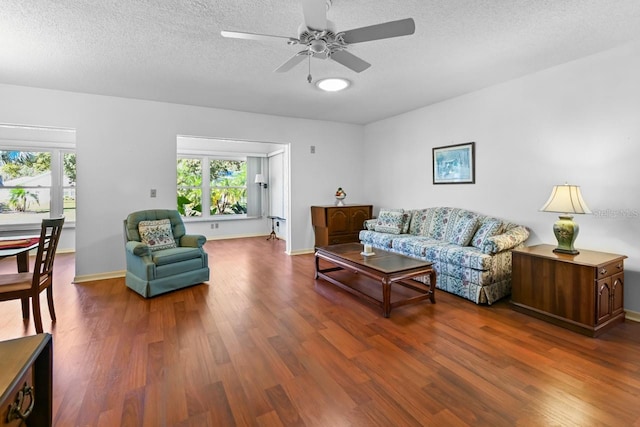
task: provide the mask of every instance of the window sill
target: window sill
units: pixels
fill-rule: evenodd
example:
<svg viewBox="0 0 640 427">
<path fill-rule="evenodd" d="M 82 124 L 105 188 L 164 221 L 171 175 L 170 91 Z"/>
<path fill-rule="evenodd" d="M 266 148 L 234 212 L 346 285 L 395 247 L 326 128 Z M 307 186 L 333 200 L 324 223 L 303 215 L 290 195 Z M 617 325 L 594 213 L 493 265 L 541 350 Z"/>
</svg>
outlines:
<svg viewBox="0 0 640 427">
<path fill-rule="evenodd" d="M 41 229 L 41 223 L 20 223 L 18 224 L 7 224 L 0 226 L 0 235 L 14 235 L 17 233 L 39 233 Z M 65 222 L 62 229 L 75 229 L 75 222 Z"/>
<path fill-rule="evenodd" d="M 212 222 L 233 221 L 254 220 L 264 218 L 260 216 L 234 215 L 224 215 L 217 217 L 212 216 L 206 217 L 182 217 L 184 223 L 208 223 Z"/>
</svg>

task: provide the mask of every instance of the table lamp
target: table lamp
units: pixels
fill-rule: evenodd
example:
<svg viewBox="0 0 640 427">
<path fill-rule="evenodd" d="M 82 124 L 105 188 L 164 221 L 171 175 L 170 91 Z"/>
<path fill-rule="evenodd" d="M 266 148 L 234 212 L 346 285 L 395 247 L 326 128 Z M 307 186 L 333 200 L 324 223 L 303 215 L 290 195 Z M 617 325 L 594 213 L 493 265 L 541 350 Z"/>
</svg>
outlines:
<svg viewBox="0 0 640 427">
<path fill-rule="evenodd" d="M 579 186 L 573 185 L 566 184 L 554 186 L 551 195 L 548 200 L 540 210 L 546 212 L 556 212 L 564 214 L 559 216 L 559 220 L 554 224 L 553 228 L 558 244 L 558 245 L 553 251 L 557 253 L 562 253 L 575 255 L 580 252 L 574 248 L 574 243 L 579 231 L 579 227 L 577 223 L 573 221 L 573 214 L 590 214 L 591 212 L 582 197 Z"/>
</svg>

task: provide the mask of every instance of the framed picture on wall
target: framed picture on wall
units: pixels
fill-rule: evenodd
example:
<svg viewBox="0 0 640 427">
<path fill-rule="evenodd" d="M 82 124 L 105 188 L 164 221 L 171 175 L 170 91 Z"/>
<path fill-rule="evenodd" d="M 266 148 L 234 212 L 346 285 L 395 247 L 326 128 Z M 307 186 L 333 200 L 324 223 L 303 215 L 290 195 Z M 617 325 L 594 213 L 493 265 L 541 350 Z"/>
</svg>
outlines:
<svg viewBox="0 0 640 427">
<path fill-rule="evenodd" d="M 433 166 L 433 184 L 471 184 L 475 183 L 475 142 L 432 148 Z"/>
</svg>

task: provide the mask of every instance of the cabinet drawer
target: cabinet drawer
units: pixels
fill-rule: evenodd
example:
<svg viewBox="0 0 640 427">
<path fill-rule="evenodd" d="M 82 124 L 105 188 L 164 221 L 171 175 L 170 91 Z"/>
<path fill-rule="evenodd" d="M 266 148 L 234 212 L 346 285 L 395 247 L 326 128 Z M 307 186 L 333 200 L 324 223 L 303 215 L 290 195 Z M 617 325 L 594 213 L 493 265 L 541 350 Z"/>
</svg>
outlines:
<svg viewBox="0 0 640 427">
<path fill-rule="evenodd" d="M 605 278 L 623 271 L 623 260 L 612 262 L 604 265 L 597 268 L 597 280 Z"/>
<path fill-rule="evenodd" d="M 26 425 L 30 425 L 28 415 L 32 412 L 35 398 L 35 392 L 32 368 L 29 368 L 25 374 L 11 392 L 7 395 L 8 397 L 4 402 L 0 402 L 0 426 L 19 426 L 24 425 L 19 417 L 15 416 L 17 410 L 27 415 Z M 9 421 L 10 412 L 13 414 L 12 421 Z M 28 409 L 31 405 L 31 410 Z"/>
</svg>

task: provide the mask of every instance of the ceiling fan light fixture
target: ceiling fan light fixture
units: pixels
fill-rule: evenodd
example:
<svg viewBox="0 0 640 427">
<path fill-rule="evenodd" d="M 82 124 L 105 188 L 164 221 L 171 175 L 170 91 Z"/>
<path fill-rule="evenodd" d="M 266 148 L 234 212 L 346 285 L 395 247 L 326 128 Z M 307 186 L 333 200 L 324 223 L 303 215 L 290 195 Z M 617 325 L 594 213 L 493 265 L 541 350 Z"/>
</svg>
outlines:
<svg viewBox="0 0 640 427">
<path fill-rule="evenodd" d="M 336 92 L 341 91 L 348 88 L 352 84 L 349 80 L 342 78 L 328 78 L 324 79 L 316 81 L 316 86 L 320 89 L 327 92 Z"/>
</svg>

